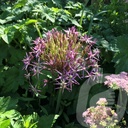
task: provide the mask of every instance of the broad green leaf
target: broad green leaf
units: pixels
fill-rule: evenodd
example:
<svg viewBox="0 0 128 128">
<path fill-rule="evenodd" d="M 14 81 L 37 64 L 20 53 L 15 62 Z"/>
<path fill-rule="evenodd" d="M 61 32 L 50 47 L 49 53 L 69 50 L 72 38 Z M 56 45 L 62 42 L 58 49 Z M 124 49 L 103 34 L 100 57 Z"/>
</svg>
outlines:
<svg viewBox="0 0 128 128">
<path fill-rule="evenodd" d="M 79 128 L 75 126 L 74 123 L 69 123 L 69 124 L 64 127 L 67 128 Z"/>
<path fill-rule="evenodd" d="M 21 118 L 23 119 L 19 119 L 12 123 L 13 122 L 11 122 L 13 125 L 12 124 L 13 128 L 37 128 L 38 118 L 39 118 L 37 114 L 38 113 L 34 113 L 30 115 L 25 115 Z"/>
<path fill-rule="evenodd" d="M 13 124 L 13 128 L 24 128 L 23 125 L 23 121 L 19 120 L 15 121 Z"/>
<path fill-rule="evenodd" d="M 6 119 L 7 118 L 11 120 L 15 119 L 16 120 L 21 118 L 21 117 L 20 113 L 15 110 L 11 109 L 13 110 L 10 110 L 0 114 L 0 118 L 5 118 Z"/>
<path fill-rule="evenodd" d="M 59 115 L 55 115 L 51 126 L 52 127 L 56 121 L 58 119 Z"/>
<path fill-rule="evenodd" d="M 60 115 L 50 115 L 46 116 L 47 115 L 43 116 L 42 116 L 39 121 L 38 127 L 41 128 L 52 128 L 53 124 L 54 124 L 59 116 Z"/>
<path fill-rule="evenodd" d="M 24 124 L 23 124 L 25 128 L 37 128 L 38 118 L 38 117 L 37 113 L 33 113 L 32 115 L 23 116 L 24 122 Z"/>
<path fill-rule="evenodd" d="M 69 18 L 67 15 L 61 15 L 61 17 L 64 21 L 68 22 Z"/>
<path fill-rule="evenodd" d="M 120 51 L 116 53 L 115 54 L 113 61 L 113 62 L 117 63 L 115 64 L 116 72 L 117 73 L 121 73 L 119 72 L 124 71 L 128 72 L 128 35 L 125 35 L 117 37 L 115 44 L 116 42 L 117 46 L 118 49 Z"/>
<path fill-rule="evenodd" d="M 6 119 L 1 121 L 0 122 L 0 128 L 8 128 L 9 125 L 10 127 L 10 119 Z"/>
<path fill-rule="evenodd" d="M 10 68 L 4 72 L 6 77 L 7 75 L 8 77 L 6 79 L 4 84 L 7 86 L 2 88 L 4 89 L 1 89 L 5 92 L 3 93 L 12 92 L 18 91 L 17 90 L 19 86 L 24 84 L 24 77 L 23 73 L 24 73 L 22 69 L 22 67 L 16 68 L 17 67 L 14 67 Z M 8 75 L 9 73 L 9 77 Z"/>
<path fill-rule="evenodd" d="M 65 13 L 69 15 L 71 15 L 71 13 L 69 11 L 65 10 L 64 11 Z"/>
<path fill-rule="evenodd" d="M 2 39 L 8 44 L 11 42 L 14 37 L 14 35 L 16 31 L 16 30 L 12 25 L 8 25 L 5 29 L 4 27 L 4 32 L 2 32 L 2 31 L 0 32 L 4 34 L 1 34 Z"/>
<path fill-rule="evenodd" d="M 46 19 L 50 20 L 53 24 L 55 21 L 55 17 L 52 15 L 46 14 L 45 12 Z"/>
<path fill-rule="evenodd" d="M 57 13 L 61 10 L 58 8 L 52 7 L 51 10 L 56 13 Z"/>
<path fill-rule="evenodd" d="M 19 8 L 25 6 L 25 5 L 27 2 L 27 0 L 18 0 L 16 4 L 15 4 L 13 8 L 16 8 L 14 9 Z"/>
<path fill-rule="evenodd" d="M 8 48 L 7 44 L 3 43 L 1 43 L 0 46 L 0 65 L 1 65 L 5 66 L 2 64 L 3 59 L 5 59 L 7 57 L 8 53 Z"/>
<path fill-rule="evenodd" d="M 76 26 L 80 28 L 83 27 L 74 19 L 70 19 L 71 23 Z"/>
<path fill-rule="evenodd" d="M 2 36 L 1 34 L 2 39 L 8 44 L 9 44 L 9 40 L 7 34 L 3 34 Z"/>
<path fill-rule="evenodd" d="M 10 97 L 0 97 L 0 113 L 2 113 L 8 110 L 15 108 L 18 101 L 17 99 L 13 99 Z"/>
<path fill-rule="evenodd" d="M 4 34 L 5 27 L 4 26 L 0 26 L 0 36 Z"/>
<path fill-rule="evenodd" d="M 63 112 L 64 119 L 65 119 L 68 124 L 69 122 L 69 118 L 67 114 Z"/>
<path fill-rule="evenodd" d="M 23 57 L 24 59 L 25 53 L 24 51 L 20 49 L 16 49 L 15 47 L 9 47 L 9 52 L 10 56 L 9 61 L 10 64 L 14 64 L 17 65 L 18 63 L 19 61 L 21 64 Z M 17 64 L 15 64 L 16 62 Z"/>
<path fill-rule="evenodd" d="M 0 24 L 2 24 L 6 23 L 6 20 L 0 19 Z"/>
</svg>

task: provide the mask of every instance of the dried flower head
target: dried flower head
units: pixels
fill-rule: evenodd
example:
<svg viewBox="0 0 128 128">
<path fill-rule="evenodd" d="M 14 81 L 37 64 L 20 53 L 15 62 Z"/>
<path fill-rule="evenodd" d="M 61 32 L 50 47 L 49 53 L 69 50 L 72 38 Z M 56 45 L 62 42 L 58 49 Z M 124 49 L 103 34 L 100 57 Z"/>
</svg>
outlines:
<svg viewBox="0 0 128 128">
<path fill-rule="evenodd" d="M 89 76 L 91 76 L 97 74 L 98 68 L 99 50 L 95 48 L 94 47 L 94 43 L 95 45 L 96 41 L 86 35 L 82 36 L 79 32 L 76 31 L 75 27 L 73 27 L 66 30 L 63 33 L 62 31 L 58 31 L 54 29 L 46 33 L 44 38 L 37 38 L 34 42 L 34 47 L 32 47 L 32 51 L 27 54 L 26 57 L 23 61 L 25 66 L 24 67 L 25 70 L 32 75 L 37 75 L 45 73 L 42 71 L 46 70 L 51 72 L 53 76 L 55 76 L 56 85 L 59 85 L 59 87 L 70 90 L 72 90 L 72 85 L 75 84 L 79 84 L 76 79 L 77 78 L 83 78 Z M 46 81 L 45 84 L 46 86 Z"/>
</svg>

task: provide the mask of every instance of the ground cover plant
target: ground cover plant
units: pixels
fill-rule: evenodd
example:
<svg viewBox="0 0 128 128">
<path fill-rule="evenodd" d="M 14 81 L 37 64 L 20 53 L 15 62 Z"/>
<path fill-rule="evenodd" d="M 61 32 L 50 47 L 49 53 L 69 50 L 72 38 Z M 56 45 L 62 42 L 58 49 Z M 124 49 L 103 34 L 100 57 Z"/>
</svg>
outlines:
<svg viewBox="0 0 128 128">
<path fill-rule="evenodd" d="M 128 127 L 128 106 L 125 105 L 123 117 L 118 121 L 119 115 L 116 110 L 118 107 L 118 98 L 121 94 L 127 94 L 128 64 L 128 24 L 127 20 L 128 16 L 128 4 L 123 0 L 101 0 L 97 1 L 89 0 L 85 1 L 79 0 L 68 0 L 64 1 L 58 0 L 0 0 L 0 91 L 0 128 L 77 128 L 90 127 L 97 128 L 101 127 L 110 128 L 116 128 L 118 127 L 123 128 Z M 100 75 L 108 73 L 104 81 L 93 86 L 89 93 L 88 108 L 81 113 L 81 117 L 83 122 L 81 125 L 76 117 L 77 104 L 78 104 L 79 91 L 84 82 L 89 79 L 94 78 L 95 81 Z M 113 105 L 109 107 L 109 100 L 104 97 L 99 97 L 94 106 L 89 106 L 89 103 L 94 96 L 99 93 L 104 92 L 111 88 L 114 92 L 115 96 Z M 106 113 L 97 113 L 100 107 L 104 109 Z M 102 119 L 101 123 L 98 120 L 99 114 Z M 103 72 L 100 71 L 101 67 Z"/>
</svg>

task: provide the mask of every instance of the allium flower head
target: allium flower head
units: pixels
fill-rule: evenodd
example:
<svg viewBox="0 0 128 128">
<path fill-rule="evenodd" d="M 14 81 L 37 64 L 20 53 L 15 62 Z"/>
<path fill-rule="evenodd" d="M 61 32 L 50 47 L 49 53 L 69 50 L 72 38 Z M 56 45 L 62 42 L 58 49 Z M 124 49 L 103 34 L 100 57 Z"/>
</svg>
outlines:
<svg viewBox="0 0 128 128">
<path fill-rule="evenodd" d="M 58 85 L 69 90 L 72 90 L 72 85 L 75 84 L 79 84 L 76 79 L 77 78 L 87 77 L 88 76 L 95 75 L 98 70 L 98 66 L 99 50 L 94 48 L 94 44 L 97 42 L 91 38 L 93 37 L 89 37 L 85 35 L 83 36 L 78 32 L 76 31 L 75 27 L 73 27 L 62 32 L 54 29 L 46 33 L 44 38 L 38 38 L 34 41 L 34 45 L 31 52 L 27 54 L 26 58 L 23 61 L 25 65 L 25 70 L 30 73 L 31 71 L 31 75 L 43 74 L 43 70 L 47 70 L 51 72 L 53 76 L 57 76 L 55 80 L 57 85 Z"/>
<path fill-rule="evenodd" d="M 107 85 L 112 88 L 115 89 L 122 89 L 128 93 L 128 73 L 124 72 L 119 73 L 121 74 L 112 74 L 108 76 L 105 77 L 106 81 L 105 82 L 104 81 L 105 85 Z"/>
<path fill-rule="evenodd" d="M 112 126 L 116 126 L 117 121 L 118 123 L 117 119 L 117 115 L 114 110 L 113 110 L 109 107 L 104 106 L 106 105 L 100 104 L 104 102 L 104 104 L 108 102 L 107 101 L 105 98 L 100 98 L 102 99 L 98 99 L 100 100 L 96 103 L 99 105 L 95 107 L 91 107 L 89 108 L 84 112 L 83 112 L 84 122 L 90 126 L 90 128 L 93 128 L 95 126 L 97 128 L 104 128 L 108 126 L 110 127 Z"/>
</svg>

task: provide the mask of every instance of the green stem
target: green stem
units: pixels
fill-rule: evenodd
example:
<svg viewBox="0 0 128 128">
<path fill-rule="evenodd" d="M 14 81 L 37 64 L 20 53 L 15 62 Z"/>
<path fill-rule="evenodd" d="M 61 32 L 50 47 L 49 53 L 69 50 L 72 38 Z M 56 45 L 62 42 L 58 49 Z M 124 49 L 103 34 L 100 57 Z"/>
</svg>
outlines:
<svg viewBox="0 0 128 128">
<path fill-rule="evenodd" d="M 55 92 L 54 85 L 52 88 L 52 93 L 50 95 L 49 105 L 52 107 L 54 107 L 55 101 L 55 95 L 54 97 Z"/>
<path fill-rule="evenodd" d="M 36 28 L 40 38 L 42 38 L 42 35 L 38 26 L 36 22 L 35 25 Z"/>
<path fill-rule="evenodd" d="M 55 113 L 57 114 L 59 112 L 60 104 L 62 96 L 62 92 L 63 88 L 60 88 L 59 91 L 58 95 L 56 108 Z"/>
<path fill-rule="evenodd" d="M 121 106 L 122 106 L 121 101 L 122 103 L 122 93 L 121 89 L 119 89 L 120 101 Z"/>
<path fill-rule="evenodd" d="M 88 31 L 88 35 L 90 35 L 92 29 L 93 19 L 94 16 L 92 16 L 90 20 L 91 20 L 89 26 Z"/>
<path fill-rule="evenodd" d="M 78 23 L 82 26 L 83 17 L 84 11 L 85 8 L 83 6 L 82 15 L 81 13 L 80 23 Z M 80 31 L 81 27 L 80 29 L 80 26 L 78 30 Z"/>
<path fill-rule="evenodd" d="M 84 0 L 85 4 L 85 6 L 88 4 L 89 0 Z"/>
</svg>

